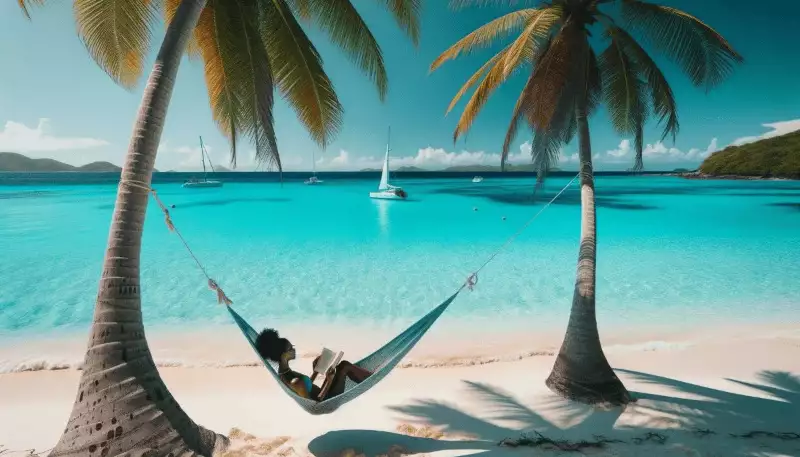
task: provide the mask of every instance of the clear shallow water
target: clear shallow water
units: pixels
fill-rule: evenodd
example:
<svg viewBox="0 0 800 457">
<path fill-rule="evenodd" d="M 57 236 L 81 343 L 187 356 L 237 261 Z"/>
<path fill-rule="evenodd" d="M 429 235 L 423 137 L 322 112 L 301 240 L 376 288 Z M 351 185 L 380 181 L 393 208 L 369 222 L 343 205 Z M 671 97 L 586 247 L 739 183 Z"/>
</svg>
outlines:
<svg viewBox="0 0 800 457">
<path fill-rule="evenodd" d="M 173 220 L 214 278 L 222 285 L 241 313 L 255 322 L 274 325 L 317 324 L 338 327 L 354 324 L 377 328 L 411 322 L 453 292 L 467 275 L 546 202 L 530 202 L 531 179 L 489 178 L 476 185 L 469 178 L 399 180 L 413 198 L 407 202 L 382 202 L 367 198 L 375 180 L 327 180 L 323 185 L 227 182 L 221 189 L 182 189 L 179 184 L 167 183 L 155 186 L 165 203 L 174 205 Z M 798 286 L 800 273 L 800 183 L 768 181 L 698 181 L 653 176 L 647 177 L 600 177 L 597 183 L 599 244 L 598 263 L 598 318 L 605 329 L 653 324 L 698 325 L 732 321 L 800 321 Z M 0 187 L 0 336 L 17 337 L 85 331 L 90 322 L 117 185 L 39 185 Z M 483 272 L 475 292 L 463 294 L 447 314 L 442 327 L 464 324 L 476 331 L 512 326 L 563 329 L 569 312 L 579 233 L 579 195 L 576 183 Z M 229 323 L 229 318 L 206 287 L 205 280 L 174 234 L 169 233 L 155 204 L 151 202 L 146 223 L 142 256 L 143 312 L 148 329 L 192 330 Z M 548 200 L 569 180 L 555 177 L 548 184 Z"/>
</svg>

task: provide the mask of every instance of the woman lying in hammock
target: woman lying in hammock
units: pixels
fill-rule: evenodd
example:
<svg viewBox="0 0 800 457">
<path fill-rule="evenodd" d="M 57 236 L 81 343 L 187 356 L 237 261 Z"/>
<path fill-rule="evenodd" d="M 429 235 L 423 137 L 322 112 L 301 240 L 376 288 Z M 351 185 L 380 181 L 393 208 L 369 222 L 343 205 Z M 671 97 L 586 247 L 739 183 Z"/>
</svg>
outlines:
<svg viewBox="0 0 800 457">
<path fill-rule="evenodd" d="M 312 383 L 316 376 L 316 372 L 310 377 L 292 370 L 289 365 L 290 361 L 296 358 L 295 347 L 285 338 L 281 338 L 275 329 L 265 329 L 258 336 L 256 340 L 256 348 L 263 358 L 279 364 L 278 373 L 282 381 L 297 394 L 303 397 L 319 401 L 331 398 L 344 392 L 345 383 L 348 378 L 354 382 L 360 383 L 373 373 L 346 361 L 341 361 L 336 367 L 332 367 L 327 376 L 325 382 L 331 384 L 324 398 L 319 398 L 323 390 Z M 319 357 L 312 362 L 312 367 L 315 367 Z"/>
</svg>

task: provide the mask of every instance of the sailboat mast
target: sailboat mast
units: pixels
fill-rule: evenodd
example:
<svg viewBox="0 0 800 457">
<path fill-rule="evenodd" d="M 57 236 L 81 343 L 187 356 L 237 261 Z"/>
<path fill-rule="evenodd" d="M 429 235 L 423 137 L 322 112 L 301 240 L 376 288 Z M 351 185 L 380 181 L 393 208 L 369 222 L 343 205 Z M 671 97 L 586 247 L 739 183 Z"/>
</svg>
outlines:
<svg viewBox="0 0 800 457">
<path fill-rule="evenodd" d="M 386 160 L 387 176 L 387 182 L 390 177 L 389 162 L 390 145 L 391 131 L 391 126 L 389 126 L 388 129 L 387 138 L 386 155 L 385 162 Z"/>
<path fill-rule="evenodd" d="M 200 142 L 201 152 L 201 157 L 203 166 L 204 174 L 204 179 L 206 179 L 207 171 L 206 173 L 205 156 L 205 151 L 201 135 L 199 138 Z"/>
<path fill-rule="evenodd" d="M 316 177 L 315 164 L 315 155 L 312 147 L 312 174 L 315 178 Z"/>
</svg>

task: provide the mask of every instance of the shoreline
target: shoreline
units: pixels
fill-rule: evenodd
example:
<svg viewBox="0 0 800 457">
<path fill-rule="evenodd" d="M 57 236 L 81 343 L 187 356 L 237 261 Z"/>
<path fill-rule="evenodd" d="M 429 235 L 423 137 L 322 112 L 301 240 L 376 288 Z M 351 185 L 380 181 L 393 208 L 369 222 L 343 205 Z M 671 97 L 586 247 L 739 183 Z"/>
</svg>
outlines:
<svg viewBox="0 0 800 457">
<path fill-rule="evenodd" d="M 679 178 L 694 180 L 734 180 L 757 181 L 800 181 L 800 178 L 774 177 L 753 176 L 739 175 L 713 175 L 694 171 L 696 172 L 674 172 L 661 174 L 660 176 L 681 177 Z"/>
<path fill-rule="evenodd" d="M 564 328 L 559 324 L 550 329 L 498 329 L 479 333 L 456 331 L 452 328 L 428 334 L 399 365 L 399 369 L 422 369 L 479 366 L 556 356 L 562 341 Z M 599 327 L 605 353 L 644 353 L 668 350 L 682 350 L 700 345 L 731 341 L 794 341 L 800 348 L 800 325 L 777 322 L 717 323 L 712 326 L 631 326 L 627 328 Z M 227 326 L 212 330 L 148 331 L 147 337 L 156 365 L 162 368 L 194 368 L 227 369 L 261 366 L 261 362 L 237 329 Z M 79 371 L 83 362 L 87 331 L 65 336 L 31 339 L 22 335 L 0 339 L 0 375 L 24 372 L 57 371 Z M 298 364 L 305 367 L 325 347 L 343 351 L 347 360 L 356 361 L 374 350 L 395 334 L 391 331 L 349 332 L 347 339 L 341 336 L 343 331 L 338 328 L 293 333 L 294 328 L 283 326 L 282 334 L 294 341 L 298 349 Z"/>
</svg>

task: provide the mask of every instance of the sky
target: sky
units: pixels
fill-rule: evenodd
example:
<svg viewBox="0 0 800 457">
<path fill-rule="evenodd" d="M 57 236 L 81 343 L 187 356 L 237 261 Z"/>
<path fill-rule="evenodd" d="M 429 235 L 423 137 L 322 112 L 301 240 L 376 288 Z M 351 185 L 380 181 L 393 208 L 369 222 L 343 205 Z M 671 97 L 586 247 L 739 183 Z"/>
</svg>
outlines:
<svg viewBox="0 0 800 457">
<path fill-rule="evenodd" d="M 373 85 L 313 24 L 304 28 L 323 56 L 324 64 L 344 107 L 343 128 L 323 152 L 311 139 L 288 106 L 276 96 L 275 117 L 279 148 L 285 170 L 309 170 L 316 159 L 316 170 L 355 170 L 380 167 L 387 140 L 387 129 L 391 125 L 392 167 L 415 166 L 431 169 L 470 164 L 499 165 L 499 153 L 515 100 L 524 84 L 526 74 L 514 76 L 496 91 L 467 135 L 454 144 L 452 134 L 467 97 L 447 116 L 446 107 L 465 80 L 508 41 L 447 63 L 431 74 L 428 65 L 454 42 L 481 25 L 513 9 L 508 7 L 475 7 L 453 12 L 444 0 L 425 0 L 420 45 L 415 48 L 375 0 L 352 0 L 382 47 L 389 80 L 389 93 L 382 104 Z M 15 2 L 4 1 L 0 11 L 0 150 L 51 158 L 75 165 L 101 160 L 122 164 L 147 75 L 129 92 L 116 85 L 90 58 L 76 32 L 70 1 L 60 1 L 32 11 L 32 22 L 23 17 Z M 800 1 L 760 0 L 756 7 L 751 0 L 662 0 L 656 1 L 692 13 L 721 33 L 746 59 L 726 82 L 709 92 L 694 87 L 674 65 L 655 54 L 674 90 L 680 114 L 681 130 L 674 143 L 670 138 L 662 143 L 659 126 L 651 121 L 646 130 L 645 168 L 653 171 L 696 166 L 711 153 L 722 148 L 800 129 Z M 201 168 L 198 136 L 202 136 L 214 164 L 229 165 L 229 145 L 212 120 L 201 62 L 183 59 L 155 164 L 161 170 L 195 170 Z M 616 135 L 603 108 L 589 120 L 596 170 L 625 170 L 633 164 L 631 139 Z M 511 163 L 530 162 L 529 133 L 521 132 L 512 150 Z M 238 170 L 254 170 L 252 146 L 241 141 Z M 576 144 L 568 144 L 562 152 L 562 170 L 577 169 Z M 155 34 L 147 73 L 163 36 L 163 27 Z"/>
</svg>

